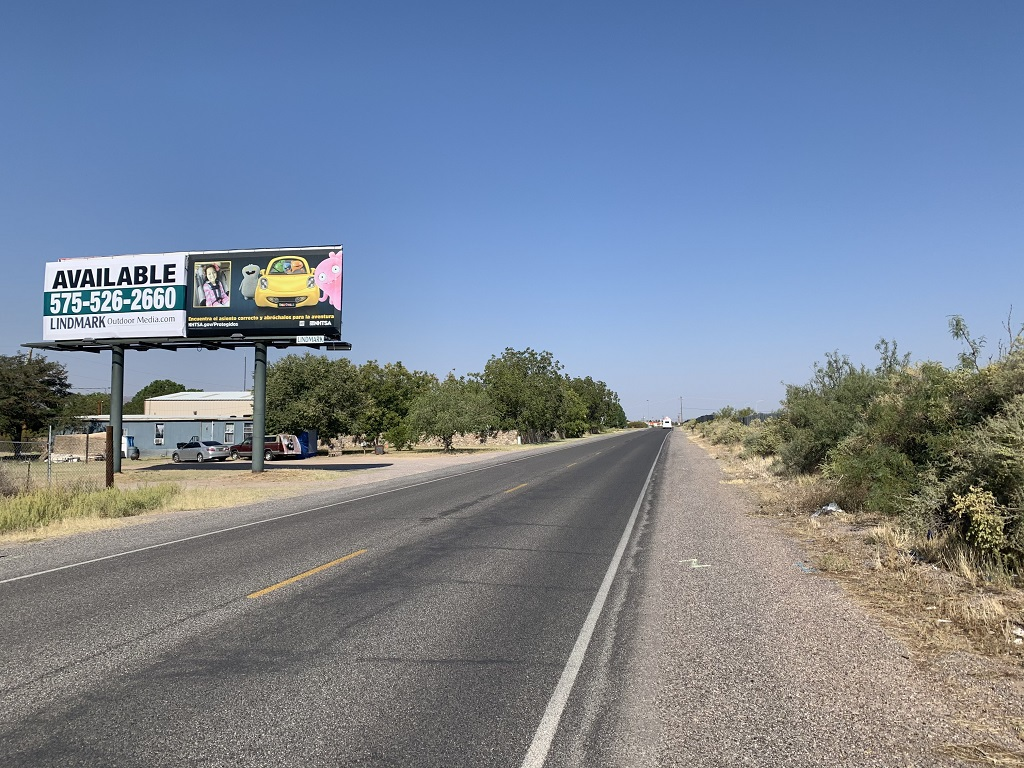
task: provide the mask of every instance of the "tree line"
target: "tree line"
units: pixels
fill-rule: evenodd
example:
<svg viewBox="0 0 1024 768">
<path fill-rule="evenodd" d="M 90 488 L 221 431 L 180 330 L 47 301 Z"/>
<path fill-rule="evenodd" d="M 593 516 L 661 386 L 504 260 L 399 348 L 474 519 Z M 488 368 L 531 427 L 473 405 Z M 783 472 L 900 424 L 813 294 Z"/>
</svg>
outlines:
<svg viewBox="0 0 1024 768">
<path fill-rule="evenodd" d="M 270 431 L 291 432 L 313 428 L 322 436 L 355 435 L 374 443 L 385 441 L 399 451 L 427 438 L 437 438 L 446 450 L 451 450 L 454 436 L 516 429 L 524 442 L 535 442 L 557 437 L 578 437 L 585 433 L 626 426 L 626 419 L 617 394 L 601 380 L 563 375 L 563 367 L 548 351 L 505 349 L 501 355 L 490 357 L 481 372 L 458 377 L 451 373 L 441 379 L 432 373 L 407 369 L 401 362 L 381 364 L 372 360 L 358 367 L 345 358 L 331 360 L 314 354 L 288 355 L 267 368 L 267 424 Z"/>
<path fill-rule="evenodd" d="M 428 438 L 436 438 L 450 451 L 455 436 L 516 429 L 524 442 L 535 442 L 557 437 L 571 437 L 627 425 L 618 395 L 601 380 L 563 375 L 563 366 L 547 351 L 505 349 L 502 354 L 489 358 L 482 371 L 457 378 L 452 372 L 442 379 L 429 372 L 407 369 L 401 362 L 381 364 L 373 360 L 358 366 L 345 358 L 331 359 L 315 354 L 289 354 L 267 367 L 267 432 L 297 432 L 314 428 L 322 436 L 350 435 L 402 449 Z M 0 357 L 0 434 L 12 440 L 24 440 L 51 426 L 71 426 L 79 416 L 110 413 L 109 395 L 103 393 L 81 394 L 72 392 L 65 367 L 44 357 L 22 354 Z M 124 414 L 142 414 L 145 399 L 190 390 L 171 380 L 161 378 L 141 388 L 124 406 Z"/>
</svg>

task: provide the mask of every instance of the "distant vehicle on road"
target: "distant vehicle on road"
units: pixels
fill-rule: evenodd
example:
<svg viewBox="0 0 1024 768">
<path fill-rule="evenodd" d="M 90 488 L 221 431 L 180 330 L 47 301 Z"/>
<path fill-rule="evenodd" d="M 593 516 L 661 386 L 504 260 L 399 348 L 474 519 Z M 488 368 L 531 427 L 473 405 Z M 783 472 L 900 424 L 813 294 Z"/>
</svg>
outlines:
<svg viewBox="0 0 1024 768">
<path fill-rule="evenodd" d="M 667 429 L 672 429 L 673 425 L 670 417 L 665 417 L 662 421 L 662 428 Z"/>
<path fill-rule="evenodd" d="M 206 441 L 194 441 L 180 445 L 172 454 L 172 460 L 176 463 L 186 461 L 193 461 L 202 462 L 208 460 L 226 461 L 231 453 L 229 447 L 218 441 L 210 440 Z"/>
</svg>

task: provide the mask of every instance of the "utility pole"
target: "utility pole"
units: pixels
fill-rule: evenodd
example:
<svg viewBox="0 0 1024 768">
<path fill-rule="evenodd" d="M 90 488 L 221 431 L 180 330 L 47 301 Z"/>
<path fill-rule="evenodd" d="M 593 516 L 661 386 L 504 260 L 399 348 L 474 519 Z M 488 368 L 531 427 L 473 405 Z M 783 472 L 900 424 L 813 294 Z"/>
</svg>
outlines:
<svg viewBox="0 0 1024 768">
<path fill-rule="evenodd" d="M 683 399 L 681 395 L 679 398 L 679 423 L 682 424 L 683 420 L 683 407 L 682 403 Z"/>
</svg>

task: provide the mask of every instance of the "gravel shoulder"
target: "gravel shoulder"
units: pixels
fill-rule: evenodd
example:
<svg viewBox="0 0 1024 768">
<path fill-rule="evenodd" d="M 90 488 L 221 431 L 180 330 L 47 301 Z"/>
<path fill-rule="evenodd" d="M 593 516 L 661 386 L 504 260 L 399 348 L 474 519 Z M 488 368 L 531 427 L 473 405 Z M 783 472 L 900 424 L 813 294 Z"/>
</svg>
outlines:
<svg viewBox="0 0 1024 768">
<path fill-rule="evenodd" d="M 1021 765 L 1011 735 L 1021 723 L 1022 680 L 1003 665 L 967 653 L 921 659 L 825 574 L 807 567 L 807 553 L 768 519 L 755 517 L 751 498 L 726 481 L 716 461 L 678 432 L 673 433 L 632 562 L 636 574 L 616 626 L 633 625 L 612 656 L 611 673 L 621 694 L 612 700 L 587 764 L 606 766 L 922 766 Z"/>
</svg>

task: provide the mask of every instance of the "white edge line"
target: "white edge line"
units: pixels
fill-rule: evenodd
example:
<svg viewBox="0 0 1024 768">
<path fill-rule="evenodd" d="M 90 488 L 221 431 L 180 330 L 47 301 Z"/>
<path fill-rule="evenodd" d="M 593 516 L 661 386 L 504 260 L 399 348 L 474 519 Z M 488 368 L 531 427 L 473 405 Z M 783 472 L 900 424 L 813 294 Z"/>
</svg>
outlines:
<svg viewBox="0 0 1024 768">
<path fill-rule="evenodd" d="M 362 501 L 372 498 L 450 479 L 493 468 L 523 461 L 557 450 L 572 446 L 560 446 L 510 460 L 449 475 L 359 497 L 269 518 L 254 521 L 208 532 L 87 560 L 0 580 L 1 585 L 65 570 L 105 561 L 233 531 L 277 521 L 312 512 Z"/>
<path fill-rule="evenodd" d="M 630 537 L 640 509 L 666 441 L 663 441 L 628 521 L 604 578 L 549 702 L 526 755 L 520 768 L 542 768 L 560 723 L 561 717 L 582 665 L 583 661 Z"/>
</svg>

